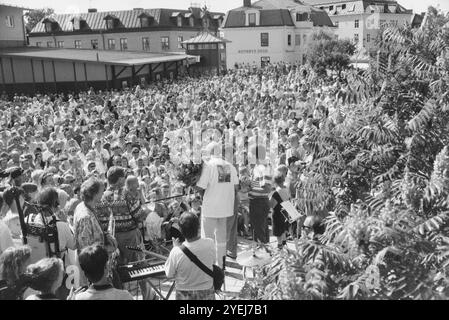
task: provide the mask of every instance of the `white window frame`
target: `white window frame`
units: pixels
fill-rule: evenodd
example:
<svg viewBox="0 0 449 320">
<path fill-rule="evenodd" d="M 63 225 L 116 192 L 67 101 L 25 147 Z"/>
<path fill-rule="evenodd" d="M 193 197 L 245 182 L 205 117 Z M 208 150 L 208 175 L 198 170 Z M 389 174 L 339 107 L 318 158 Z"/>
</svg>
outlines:
<svg viewBox="0 0 449 320">
<path fill-rule="evenodd" d="M 169 36 L 161 36 L 161 47 L 162 51 L 166 51 L 170 50 L 170 40 Z M 167 39 L 167 41 L 163 41 L 163 39 Z"/>
<path fill-rule="evenodd" d="M 148 37 L 142 37 L 142 50 L 145 51 L 150 51 L 150 38 Z M 146 38 L 146 42 L 145 40 Z"/>
<path fill-rule="evenodd" d="M 82 47 L 82 41 L 80 40 L 74 40 L 74 47 L 77 49 L 81 49 Z"/>
<path fill-rule="evenodd" d="M 59 40 L 61 41 L 57 41 L 57 47 L 60 48 L 64 48 L 64 41 Z"/>
<path fill-rule="evenodd" d="M 109 39 L 108 40 L 108 50 L 115 50 L 116 46 L 116 44 L 115 39 L 111 38 Z M 111 48 L 111 43 L 113 46 L 113 48 Z"/>
<path fill-rule="evenodd" d="M 127 38 L 120 38 L 120 49 L 121 51 L 125 51 L 128 50 L 128 45 Z"/>
<path fill-rule="evenodd" d="M 184 40 L 183 41 L 183 36 L 179 36 L 177 37 L 178 41 L 178 49 L 183 49 L 182 43 Z"/>
<path fill-rule="evenodd" d="M 6 16 L 5 21 L 6 26 L 10 28 L 14 28 L 15 27 L 14 20 L 14 16 L 8 16 L 10 15 Z"/>
</svg>

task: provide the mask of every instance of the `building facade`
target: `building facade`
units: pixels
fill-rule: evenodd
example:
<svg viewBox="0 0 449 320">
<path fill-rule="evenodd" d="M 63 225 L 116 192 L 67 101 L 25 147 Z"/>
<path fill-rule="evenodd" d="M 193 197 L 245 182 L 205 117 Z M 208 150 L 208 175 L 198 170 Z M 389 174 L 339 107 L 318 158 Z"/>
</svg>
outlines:
<svg viewBox="0 0 449 320">
<path fill-rule="evenodd" d="M 20 47 L 26 45 L 26 35 L 24 22 L 23 17 L 23 8 L 12 6 L 0 4 L 0 48 L 11 47 Z"/>
<path fill-rule="evenodd" d="M 364 51 L 368 53 L 372 51 L 377 36 L 382 27 L 388 25 L 402 25 L 406 23 L 413 23 L 414 17 L 412 10 L 407 10 L 396 1 L 392 0 L 363 0 L 353 1 L 331 0 L 304 0 L 310 4 L 326 11 L 336 27 L 335 33 L 339 39 L 349 39 L 355 43 L 359 51 Z"/>
<path fill-rule="evenodd" d="M 222 26 L 220 35 L 230 41 L 227 45 L 227 65 L 229 69 L 241 64 L 247 64 L 261 66 L 267 63 L 274 63 L 283 61 L 293 63 L 303 63 L 305 51 L 308 45 L 311 34 L 321 28 L 334 30 L 332 22 L 325 11 L 313 7 L 296 0 L 261 0 L 253 3 L 249 0 L 243 0 L 243 6 L 229 11 L 226 16 Z"/>
<path fill-rule="evenodd" d="M 137 8 L 132 10 L 109 12 L 98 12 L 94 9 L 89 9 L 88 13 L 75 15 L 71 14 L 57 14 L 45 18 L 29 33 L 29 41 L 31 46 L 41 47 L 87 49 L 130 51 L 142 51 L 154 53 L 184 52 L 182 42 L 196 36 L 200 31 L 205 30 L 216 33 L 224 18 L 224 14 L 211 12 L 198 8 L 191 7 L 187 10 L 163 9 L 145 9 Z"/>
</svg>

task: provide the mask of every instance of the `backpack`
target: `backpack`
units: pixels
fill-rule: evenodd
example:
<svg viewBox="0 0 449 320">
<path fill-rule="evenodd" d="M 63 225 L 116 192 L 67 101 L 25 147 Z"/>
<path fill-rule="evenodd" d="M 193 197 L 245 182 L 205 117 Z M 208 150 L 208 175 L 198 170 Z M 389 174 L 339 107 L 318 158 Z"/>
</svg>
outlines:
<svg viewBox="0 0 449 320">
<path fill-rule="evenodd" d="M 180 248 L 187 257 L 204 272 L 213 278 L 213 283 L 215 292 L 216 291 L 220 291 L 223 285 L 225 277 L 224 270 L 218 266 L 214 264 L 212 270 L 205 266 L 190 250 L 183 245 L 181 245 Z"/>
<path fill-rule="evenodd" d="M 30 218 L 33 215 L 28 213 L 26 221 L 25 220 L 23 211 L 20 205 L 18 193 L 16 195 L 16 205 L 17 205 L 22 232 L 23 244 L 30 245 L 31 249 L 30 263 L 34 263 L 46 257 L 60 257 L 59 241 L 57 227 L 57 221 L 56 217 L 52 212 L 50 219 L 46 218 L 44 214 L 44 208 L 36 205 L 30 205 L 35 210 L 30 210 L 37 212 L 30 222 Z M 42 219 L 42 223 L 35 223 L 34 220 L 37 215 L 40 215 Z"/>
</svg>

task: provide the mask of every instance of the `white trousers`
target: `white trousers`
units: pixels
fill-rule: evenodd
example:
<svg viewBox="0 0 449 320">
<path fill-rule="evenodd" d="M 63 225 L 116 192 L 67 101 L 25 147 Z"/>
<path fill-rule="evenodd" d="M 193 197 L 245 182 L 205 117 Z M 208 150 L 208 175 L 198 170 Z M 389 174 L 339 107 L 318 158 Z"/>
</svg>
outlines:
<svg viewBox="0 0 449 320">
<path fill-rule="evenodd" d="M 227 241 L 226 227 L 227 223 L 227 218 L 211 218 L 202 216 L 201 221 L 201 238 L 209 238 L 215 241 L 216 251 L 216 264 L 222 268 L 223 268 L 223 259 L 226 255 Z"/>
</svg>

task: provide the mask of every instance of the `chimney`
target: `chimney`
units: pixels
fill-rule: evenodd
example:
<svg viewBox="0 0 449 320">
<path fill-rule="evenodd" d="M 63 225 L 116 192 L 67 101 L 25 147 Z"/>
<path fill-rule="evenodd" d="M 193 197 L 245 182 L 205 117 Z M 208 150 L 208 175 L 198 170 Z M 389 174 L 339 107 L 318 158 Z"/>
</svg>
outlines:
<svg viewBox="0 0 449 320">
<path fill-rule="evenodd" d="M 243 0 L 243 6 L 246 7 L 251 7 L 251 0 Z"/>
<path fill-rule="evenodd" d="M 97 11 L 97 9 L 95 8 L 89 8 L 88 11 L 88 13 L 96 13 Z"/>
</svg>

